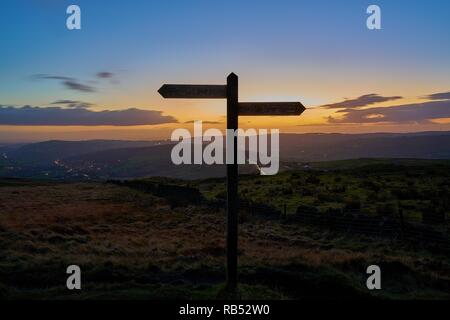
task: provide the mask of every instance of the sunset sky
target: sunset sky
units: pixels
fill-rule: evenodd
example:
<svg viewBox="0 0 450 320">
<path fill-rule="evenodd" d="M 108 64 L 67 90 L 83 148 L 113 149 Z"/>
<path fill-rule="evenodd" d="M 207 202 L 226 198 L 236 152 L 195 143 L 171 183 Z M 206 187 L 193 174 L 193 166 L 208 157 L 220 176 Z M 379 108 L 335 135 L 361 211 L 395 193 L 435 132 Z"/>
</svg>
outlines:
<svg viewBox="0 0 450 320">
<path fill-rule="evenodd" d="M 240 126 L 246 128 L 278 128 L 282 132 L 400 132 L 450 130 L 450 1 L 424 1 L 364 1 L 360 0 L 332 1 L 192 0 L 163 1 L 133 0 L 1 0 L 0 5 L 0 141 L 30 141 L 54 139 L 152 139 L 169 138 L 173 128 L 192 128 L 191 120 L 209 121 L 204 127 L 224 128 L 225 100 L 165 100 L 156 92 L 163 83 L 223 84 L 227 75 L 234 71 L 240 78 L 240 101 L 300 101 L 308 108 L 301 117 L 241 117 Z M 71 3 L 81 6 L 82 29 L 70 31 L 66 27 L 66 9 Z M 367 7 L 372 4 L 380 5 L 382 14 L 382 30 L 367 30 Z"/>
</svg>

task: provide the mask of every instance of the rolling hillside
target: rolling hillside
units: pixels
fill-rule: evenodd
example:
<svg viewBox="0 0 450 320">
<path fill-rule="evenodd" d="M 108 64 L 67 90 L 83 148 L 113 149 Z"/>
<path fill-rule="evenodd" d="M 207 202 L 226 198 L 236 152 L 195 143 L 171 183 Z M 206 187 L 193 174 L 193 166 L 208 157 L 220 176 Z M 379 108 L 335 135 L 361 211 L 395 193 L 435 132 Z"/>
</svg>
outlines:
<svg viewBox="0 0 450 320">
<path fill-rule="evenodd" d="M 53 141 L 0 148 L 0 176 L 7 177 L 63 179 L 68 180 L 93 180 L 117 178 L 135 178 L 155 176 L 190 179 L 198 179 L 225 176 L 225 167 L 220 165 L 210 166 L 182 165 L 178 166 L 173 165 L 170 155 L 173 143 L 169 141 L 112 141 L 95 140 L 91 141 Z M 316 162 L 366 158 L 381 159 L 393 158 L 400 159 L 450 159 L 450 132 L 425 132 L 406 134 L 360 134 L 356 135 L 336 134 L 281 134 L 280 139 L 280 157 L 282 170 L 300 167 L 311 162 Z M 241 173 L 257 173 L 255 166 L 242 166 Z"/>
<path fill-rule="evenodd" d="M 449 163 L 424 162 L 414 165 L 381 166 L 365 161 L 360 164 L 354 159 L 355 168 L 329 171 L 290 171 L 273 177 L 249 176 L 240 179 L 239 258 L 240 291 L 243 299 L 332 299 L 449 299 L 450 289 Z M 91 182 L 69 182 L 14 179 L 0 179 L 0 248 L 0 295 L 3 299 L 215 299 L 221 296 L 225 279 L 225 243 L 226 217 L 224 201 L 225 182 L 222 178 L 193 181 L 161 178 L 150 178 L 127 181 Z M 83 291 L 66 290 L 66 267 L 75 263 L 81 267 L 83 276 Z M 366 287 L 366 267 L 373 264 L 379 265 L 382 271 L 382 290 L 368 291 Z"/>
</svg>

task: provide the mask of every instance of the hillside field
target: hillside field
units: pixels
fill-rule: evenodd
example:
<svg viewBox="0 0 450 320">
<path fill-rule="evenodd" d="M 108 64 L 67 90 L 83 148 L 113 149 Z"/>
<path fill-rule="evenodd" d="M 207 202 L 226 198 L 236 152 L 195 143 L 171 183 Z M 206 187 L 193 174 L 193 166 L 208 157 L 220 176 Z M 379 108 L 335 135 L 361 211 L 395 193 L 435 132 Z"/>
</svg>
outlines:
<svg viewBox="0 0 450 320">
<path fill-rule="evenodd" d="M 450 179 L 449 162 L 422 163 L 418 162 L 401 163 L 383 162 L 358 165 L 355 159 L 350 171 L 348 163 L 332 164 L 316 169 L 288 171 L 273 177 L 243 176 L 240 180 L 241 209 L 239 239 L 240 297 L 246 299 L 450 299 L 450 254 L 449 197 Z M 161 178 L 151 178 L 142 180 L 95 182 L 64 182 L 37 180 L 0 179 L 0 296 L 7 299 L 215 299 L 222 296 L 225 278 L 225 232 L 224 179 L 214 179 L 189 181 Z M 66 267 L 73 264 L 80 265 L 82 272 L 82 290 L 73 292 L 66 289 Z M 369 291 L 366 287 L 366 268 L 373 264 L 380 265 L 382 272 L 382 291 Z"/>
</svg>

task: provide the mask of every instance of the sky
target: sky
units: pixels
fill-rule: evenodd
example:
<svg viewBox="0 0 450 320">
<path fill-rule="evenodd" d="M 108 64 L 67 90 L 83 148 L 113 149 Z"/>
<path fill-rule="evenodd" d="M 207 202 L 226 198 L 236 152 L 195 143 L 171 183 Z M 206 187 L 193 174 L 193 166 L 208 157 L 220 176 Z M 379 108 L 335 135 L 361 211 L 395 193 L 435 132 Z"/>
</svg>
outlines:
<svg viewBox="0 0 450 320">
<path fill-rule="evenodd" d="M 54 139 L 120 139 L 145 140 L 169 138 L 175 128 L 192 129 L 192 120 L 205 120 L 205 127 L 225 128 L 226 103 L 222 100 L 165 100 L 156 92 L 163 83 L 224 84 L 229 73 L 234 72 L 239 76 L 239 101 L 301 101 L 307 109 L 300 117 L 240 117 L 240 126 L 244 128 L 273 128 L 285 132 L 332 132 L 351 133 L 374 132 L 404 132 L 450 130 L 450 2 L 445 0 L 425 1 L 388 0 L 306 1 L 297 0 L 259 1 L 147 0 L 1 0 L 0 5 L 0 141 L 30 141 Z M 67 8 L 71 3 L 81 7 L 81 30 L 68 30 L 66 26 Z M 368 5 L 377 4 L 381 10 L 381 30 L 369 30 L 366 25 Z"/>
</svg>

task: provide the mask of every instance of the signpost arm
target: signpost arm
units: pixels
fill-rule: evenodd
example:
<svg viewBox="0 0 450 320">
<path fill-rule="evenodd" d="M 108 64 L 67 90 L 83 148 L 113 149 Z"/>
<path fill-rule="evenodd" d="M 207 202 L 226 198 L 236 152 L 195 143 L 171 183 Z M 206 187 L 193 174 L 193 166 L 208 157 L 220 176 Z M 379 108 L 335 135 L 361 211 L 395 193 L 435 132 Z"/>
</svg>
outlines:
<svg viewBox="0 0 450 320">
<path fill-rule="evenodd" d="M 238 175 L 237 152 L 237 136 L 234 134 L 238 128 L 238 77 L 232 72 L 227 78 L 227 129 L 233 129 L 233 164 L 227 164 L 227 288 L 234 291 L 237 287 L 238 276 L 237 274 L 238 246 Z M 229 134 L 229 130 L 227 130 L 227 134 Z M 227 144 L 227 150 L 229 150 L 228 146 Z"/>
</svg>

